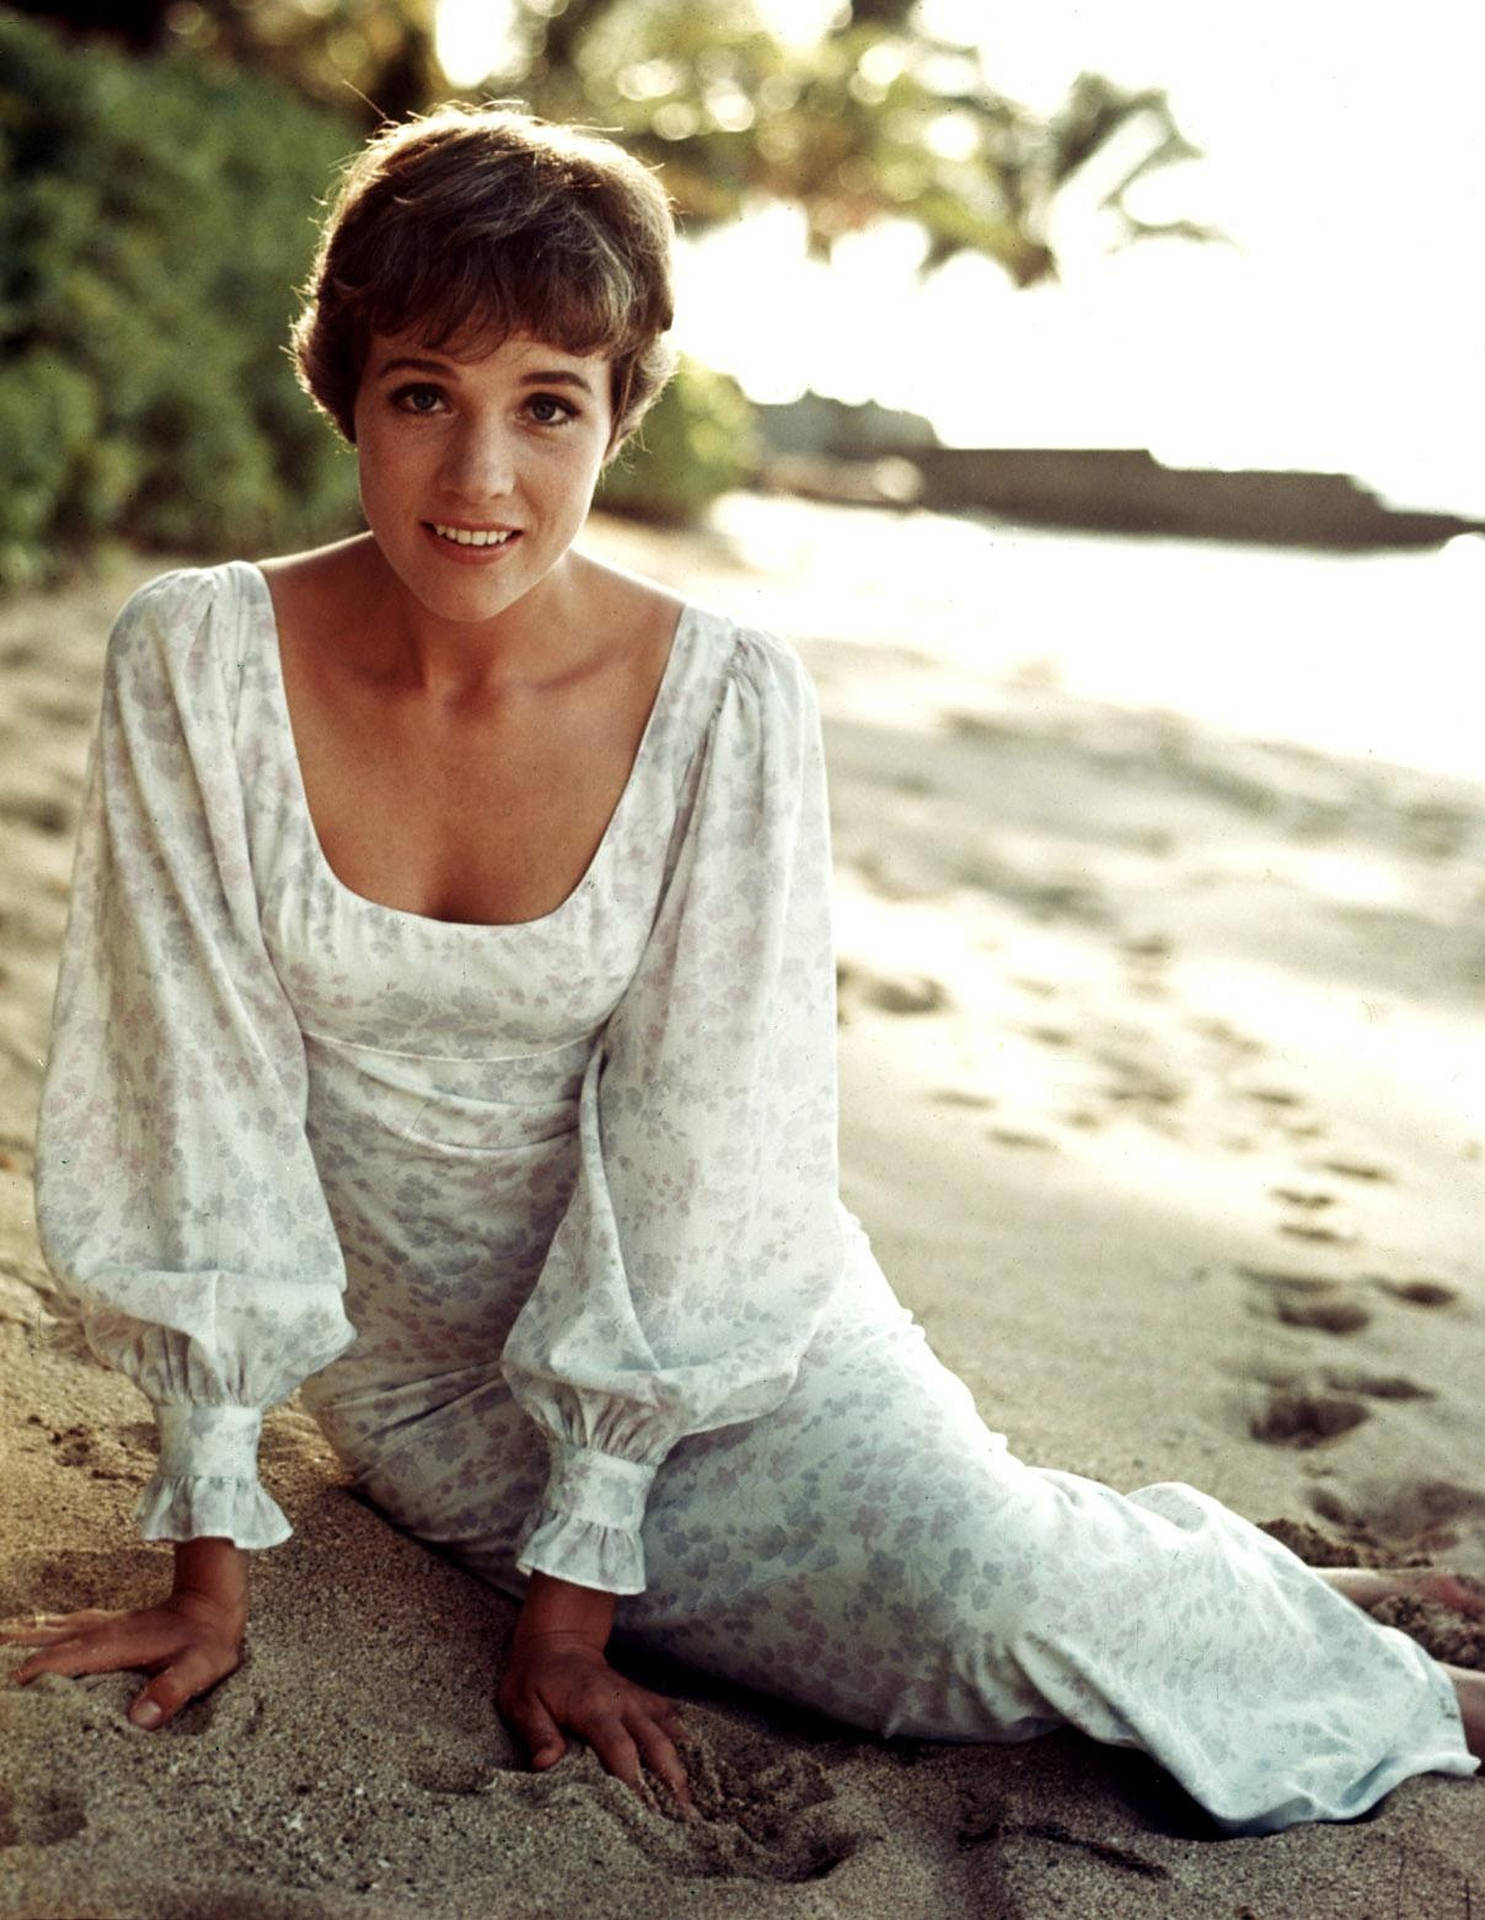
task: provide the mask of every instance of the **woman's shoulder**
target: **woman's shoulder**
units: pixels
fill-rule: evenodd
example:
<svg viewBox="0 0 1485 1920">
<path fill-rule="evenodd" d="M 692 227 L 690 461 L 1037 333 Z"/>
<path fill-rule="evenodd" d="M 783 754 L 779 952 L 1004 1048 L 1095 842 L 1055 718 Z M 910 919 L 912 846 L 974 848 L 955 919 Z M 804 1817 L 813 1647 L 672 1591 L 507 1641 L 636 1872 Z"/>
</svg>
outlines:
<svg viewBox="0 0 1485 1920">
<path fill-rule="evenodd" d="M 688 621 L 709 658 L 716 685 L 715 699 L 719 712 L 728 708 L 753 713 L 765 723 L 771 719 L 791 724 L 803 719 L 812 721 L 818 707 L 809 672 L 795 647 L 786 638 L 742 620 L 727 612 L 689 603 L 682 620 Z"/>
<path fill-rule="evenodd" d="M 215 565 L 172 569 L 150 579 L 132 593 L 115 619 L 112 644 L 115 651 L 153 645 L 174 651 L 196 645 L 208 629 L 237 622 L 242 605 L 252 600 L 254 567 L 248 562 L 230 561 Z"/>
<path fill-rule="evenodd" d="M 194 613 L 207 610 L 234 586 L 234 571 L 241 563 L 227 562 L 212 566 L 193 566 L 174 568 L 153 577 L 132 592 L 117 617 L 116 625 L 129 628 L 150 624 L 176 624 Z"/>
<path fill-rule="evenodd" d="M 166 711 L 174 711 L 179 725 L 190 716 L 196 726 L 229 717 L 235 710 L 245 667 L 269 605 L 262 580 L 250 563 L 234 561 L 212 566 L 182 567 L 157 575 L 132 593 L 114 621 L 107 648 L 104 680 L 126 711 L 158 714 L 163 725 Z"/>
</svg>

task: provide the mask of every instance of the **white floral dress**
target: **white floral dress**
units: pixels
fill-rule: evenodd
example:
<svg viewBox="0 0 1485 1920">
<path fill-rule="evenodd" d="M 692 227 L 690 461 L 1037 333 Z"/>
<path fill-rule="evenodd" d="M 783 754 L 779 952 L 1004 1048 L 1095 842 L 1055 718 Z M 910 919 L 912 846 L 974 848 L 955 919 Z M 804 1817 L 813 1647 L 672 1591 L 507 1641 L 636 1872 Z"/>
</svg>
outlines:
<svg viewBox="0 0 1485 1920">
<path fill-rule="evenodd" d="M 133 597 L 112 636 L 42 1108 L 36 1188 L 44 1249 L 102 1358 L 130 1373 L 157 1406 L 162 1459 L 140 1505 L 147 1538 L 223 1537 L 265 1548 L 289 1531 L 255 1473 L 261 1410 L 299 1386 L 370 1501 L 512 1593 L 534 1569 L 620 1595 L 618 1626 L 670 1655 L 882 1732 L 1013 1741 L 1063 1723 L 1155 1755 L 1221 1823 L 1248 1832 L 1361 1813 L 1405 1776 L 1473 1772 L 1448 1679 L 1413 1642 L 1366 1619 L 1264 1535 L 1193 1489 L 1166 1484 L 1131 1495 L 1017 1462 L 930 1353 L 838 1199 L 828 825 L 815 701 L 797 658 L 779 643 L 688 607 L 627 785 L 586 875 L 553 913 L 516 925 L 447 924 L 367 901 L 336 880 L 315 837 L 294 749 L 266 580 L 241 563 L 167 575 Z"/>
</svg>

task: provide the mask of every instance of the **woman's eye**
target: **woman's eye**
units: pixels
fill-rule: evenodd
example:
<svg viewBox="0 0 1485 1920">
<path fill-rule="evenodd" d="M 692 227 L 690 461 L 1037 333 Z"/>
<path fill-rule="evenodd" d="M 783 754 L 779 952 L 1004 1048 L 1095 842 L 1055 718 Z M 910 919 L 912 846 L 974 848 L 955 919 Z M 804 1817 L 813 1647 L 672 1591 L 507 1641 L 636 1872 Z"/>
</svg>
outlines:
<svg viewBox="0 0 1485 1920">
<path fill-rule="evenodd" d="M 567 401 L 555 395 L 535 394 L 528 400 L 528 408 L 533 419 L 540 425 L 557 425 L 576 417 L 577 410 Z"/>
<path fill-rule="evenodd" d="M 443 399 L 442 391 L 435 386 L 423 385 L 410 385 L 397 389 L 392 396 L 393 405 L 403 411 L 415 414 L 430 414 L 438 409 Z"/>
</svg>

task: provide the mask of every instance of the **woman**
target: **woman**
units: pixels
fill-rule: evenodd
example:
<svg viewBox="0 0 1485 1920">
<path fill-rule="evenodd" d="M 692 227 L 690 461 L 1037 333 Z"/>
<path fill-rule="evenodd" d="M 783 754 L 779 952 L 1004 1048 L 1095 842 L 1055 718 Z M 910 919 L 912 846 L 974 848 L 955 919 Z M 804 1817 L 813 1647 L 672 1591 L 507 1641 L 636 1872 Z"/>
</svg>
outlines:
<svg viewBox="0 0 1485 1920">
<path fill-rule="evenodd" d="M 501 110 L 450 109 L 379 136 L 346 177 L 294 343 L 306 387 L 357 449 L 368 533 L 316 553 L 165 576 L 129 603 L 113 638 L 41 1118 L 37 1198 L 46 1253 L 103 1358 L 128 1370 L 157 1404 L 162 1462 L 141 1503 L 145 1537 L 177 1542 L 172 1596 L 142 1612 L 73 1615 L 10 1635 L 40 1649 L 17 1673 L 151 1670 L 131 1717 L 155 1727 L 236 1665 L 247 1612 L 246 1554 L 288 1531 L 255 1475 L 259 1413 L 298 1384 L 363 1491 L 391 1519 L 523 1600 L 501 1703 L 542 1768 L 579 1734 L 615 1774 L 687 1790 L 669 1705 L 607 1667 L 612 1627 L 682 1659 L 882 1731 L 1012 1741 L 1062 1723 L 1151 1752 L 1233 1830 L 1355 1815 L 1414 1772 L 1472 1772 L 1485 1725 L 1478 1676 L 1451 1676 L 1256 1530 L 1184 1486 L 1131 1495 L 1015 1462 L 894 1300 L 837 1194 L 827 820 L 815 703 L 792 653 L 574 552 L 596 479 L 662 383 L 670 215 L 653 179 L 614 147 Z M 1412 1575 L 1413 1586 L 1466 1605 L 1458 1582 Z"/>
</svg>

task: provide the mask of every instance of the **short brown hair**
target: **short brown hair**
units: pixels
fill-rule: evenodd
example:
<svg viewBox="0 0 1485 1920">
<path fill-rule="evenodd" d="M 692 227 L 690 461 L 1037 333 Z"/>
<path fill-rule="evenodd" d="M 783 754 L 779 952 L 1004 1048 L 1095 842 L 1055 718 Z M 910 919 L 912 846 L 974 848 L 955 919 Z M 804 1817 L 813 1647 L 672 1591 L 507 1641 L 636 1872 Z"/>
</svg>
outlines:
<svg viewBox="0 0 1485 1920">
<path fill-rule="evenodd" d="M 382 130 L 350 161 L 327 219 L 301 314 L 292 329 L 291 350 L 301 384 L 347 440 L 354 442 L 354 408 L 372 333 L 418 332 L 433 349 L 492 344 L 521 332 L 578 354 L 602 353 L 611 361 L 612 450 L 634 429 L 667 380 L 673 360 L 662 338 L 672 321 L 671 252 L 674 226 L 665 190 L 647 168 L 608 139 L 543 121 L 505 104 L 475 108 L 454 104 Z"/>
</svg>

